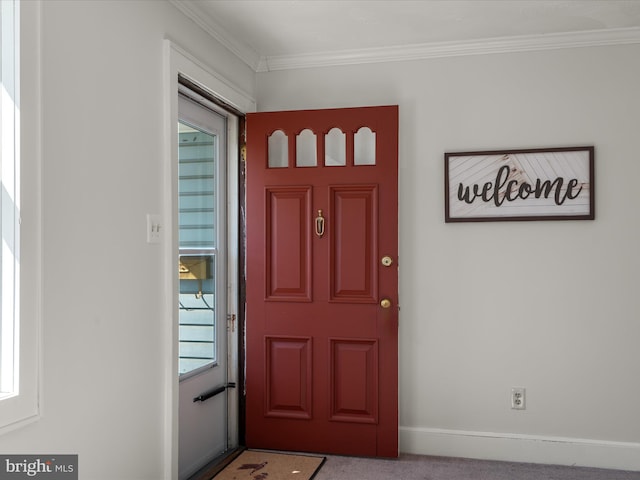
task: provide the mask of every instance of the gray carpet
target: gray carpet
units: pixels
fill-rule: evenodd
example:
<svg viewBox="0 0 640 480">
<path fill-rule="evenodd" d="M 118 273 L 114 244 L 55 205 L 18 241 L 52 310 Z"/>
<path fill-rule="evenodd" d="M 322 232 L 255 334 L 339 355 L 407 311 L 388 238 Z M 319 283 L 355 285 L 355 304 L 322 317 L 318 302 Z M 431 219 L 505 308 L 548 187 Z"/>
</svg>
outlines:
<svg viewBox="0 0 640 480">
<path fill-rule="evenodd" d="M 640 472 L 629 472 L 579 467 L 569 467 L 464 459 L 460 459 L 402 454 L 399 459 L 375 459 L 351 457 L 329 456 L 313 480 L 640 480 Z"/>
</svg>

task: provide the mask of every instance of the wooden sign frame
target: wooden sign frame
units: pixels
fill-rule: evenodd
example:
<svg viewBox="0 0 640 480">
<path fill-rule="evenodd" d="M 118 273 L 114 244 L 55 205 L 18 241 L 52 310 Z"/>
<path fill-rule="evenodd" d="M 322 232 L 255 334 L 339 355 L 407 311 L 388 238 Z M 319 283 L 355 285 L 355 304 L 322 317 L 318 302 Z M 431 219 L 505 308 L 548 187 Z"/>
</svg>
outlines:
<svg viewBox="0 0 640 480">
<path fill-rule="evenodd" d="M 593 220 L 595 216 L 594 165 L 594 146 L 540 149 L 524 149 L 470 152 L 450 152 L 444 154 L 445 192 L 445 222 L 520 221 L 543 220 Z"/>
</svg>

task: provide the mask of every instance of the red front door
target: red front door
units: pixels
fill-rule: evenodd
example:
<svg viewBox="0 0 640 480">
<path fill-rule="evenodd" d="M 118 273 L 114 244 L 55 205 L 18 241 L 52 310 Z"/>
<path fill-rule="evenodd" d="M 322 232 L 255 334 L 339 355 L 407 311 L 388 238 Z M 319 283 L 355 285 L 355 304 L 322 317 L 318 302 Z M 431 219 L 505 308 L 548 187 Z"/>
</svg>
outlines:
<svg viewBox="0 0 640 480">
<path fill-rule="evenodd" d="M 340 109 L 259 113 L 247 115 L 247 288 L 246 347 L 246 442 L 248 447 L 355 455 L 396 457 L 398 453 L 397 343 L 398 313 L 397 249 L 398 245 L 397 193 L 398 106 Z"/>
</svg>

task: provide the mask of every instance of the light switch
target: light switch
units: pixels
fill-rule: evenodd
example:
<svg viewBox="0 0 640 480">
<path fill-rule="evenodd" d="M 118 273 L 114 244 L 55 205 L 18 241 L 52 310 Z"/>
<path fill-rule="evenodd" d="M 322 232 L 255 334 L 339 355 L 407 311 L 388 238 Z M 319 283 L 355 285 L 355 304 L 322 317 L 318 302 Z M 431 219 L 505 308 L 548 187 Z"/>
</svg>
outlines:
<svg viewBox="0 0 640 480">
<path fill-rule="evenodd" d="M 160 243 L 161 239 L 161 227 L 160 218 L 161 218 L 159 214 L 147 214 L 147 228 L 147 243 Z"/>
</svg>

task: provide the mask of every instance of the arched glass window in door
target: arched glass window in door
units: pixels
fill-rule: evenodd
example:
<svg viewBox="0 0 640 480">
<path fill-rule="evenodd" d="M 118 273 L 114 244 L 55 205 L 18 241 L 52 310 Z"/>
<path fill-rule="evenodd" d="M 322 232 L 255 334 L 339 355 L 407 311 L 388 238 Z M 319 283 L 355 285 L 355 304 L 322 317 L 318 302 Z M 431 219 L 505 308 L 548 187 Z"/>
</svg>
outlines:
<svg viewBox="0 0 640 480">
<path fill-rule="evenodd" d="M 284 168 L 288 167 L 288 136 L 281 130 L 276 130 L 269 136 L 268 143 L 268 168 Z"/>
<path fill-rule="evenodd" d="M 316 136 L 314 132 L 309 129 L 304 129 L 296 136 L 296 167 L 313 167 L 317 166 L 317 159 Z"/>
<path fill-rule="evenodd" d="M 354 136 L 354 165 L 376 165 L 376 134 L 369 127 L 361 127 Z"/>
<path fill-rule="evenodd" d="M 338 128 L 332 128 L 325 136 L 325 166 L 346 166 L 346 135 Z"/>
</svg>

